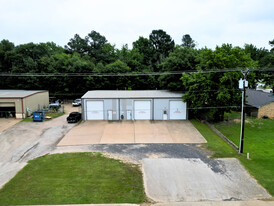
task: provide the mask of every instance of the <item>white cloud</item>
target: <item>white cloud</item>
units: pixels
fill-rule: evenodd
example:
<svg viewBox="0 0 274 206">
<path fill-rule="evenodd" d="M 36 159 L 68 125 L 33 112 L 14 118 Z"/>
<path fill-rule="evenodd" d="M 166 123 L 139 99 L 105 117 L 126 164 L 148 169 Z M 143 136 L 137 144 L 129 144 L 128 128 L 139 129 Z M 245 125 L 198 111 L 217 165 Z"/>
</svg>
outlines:
<svg viewBox="0 0 274 206">
<path fill-rule="evenodd" d="M 111 43 L 116 44 L 118 48 L 127 43 L 130 46 L 140 36 L 148 37 L 153 29 L 163 29 L 175 39 L 176 43 L 180 45 L 182 36 L 188 32 L 198 43 L 200 47 L 206 46 L 212 48 L 223 43 L 231 43 L 235 46 L 243 46 L 245 42 L 254 44 L 258 47 L 264 47 L 269 48 L 268 41 L 274 39 L 274 2 L 270 0 L 170 0 L 115 0 L 49 0 L 45 1 L 29 0 L 0 0 L 0 39 L 8 39 L 17 44 L 31 42 L 40 42 L 53 41 L 62 46 L 64 45 L 77 33 L 83 37 L 88 34 L 91 30 L 95 30 L 105 36 Z"/>
</svg>

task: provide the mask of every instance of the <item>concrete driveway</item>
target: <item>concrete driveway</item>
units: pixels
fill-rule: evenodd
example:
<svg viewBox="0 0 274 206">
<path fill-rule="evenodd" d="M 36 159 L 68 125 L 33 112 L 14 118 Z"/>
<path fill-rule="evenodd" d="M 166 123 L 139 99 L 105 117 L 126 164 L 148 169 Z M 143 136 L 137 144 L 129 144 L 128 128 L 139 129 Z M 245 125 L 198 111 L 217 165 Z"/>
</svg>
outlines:
<svg viewBox="0 0 274 206">
<path fill-rule="evenodd" d="M 9 118 L 0 118 L 0 134 L 5 130 L 21 121 L 21 119 Z"/>
<path fill-rule="evenodd" d="M 67 114 L 60 117 L 46 122 L 20 122 L 10 127 L 4 131 L 0 135 L 0 188 L 7 182 L 22 168 L 27 164 L 27 161 L 48 153 L 55 149 L 56 144 L 60 141 L 60 139 L 75 125 L 66 123 Z"/>
<path fill-rule="evenodd" d="M 72 129 L 60 142 L 58 146 L 78 145 L 93 144 L 121 144 L 144 143 L 205 143 L 206 141 L 202 135 L 198 131 L 189 121 L 124 121 L 120 122 L 116 121 L 111 122 L 105 121 L 85 121 Z"/>
<path fill-rule="evenodd" d="M 182 202 L 205 201 L 220 201 L 243 200 L 247 200 L 269 198 L 271 197 L 264 188 L 257 184 L 256 180 L 251 177 L 237 160 L 233 158 L 227 159 L 219 159 L 215 160 L 192 158 L 177 159 L 169 158 L 171 159 L 160 158 L 158 159 L 144 159 L 143 162 L 144 182 L 147 195 L 155 201 L 166 202 Z"/>
</svg>

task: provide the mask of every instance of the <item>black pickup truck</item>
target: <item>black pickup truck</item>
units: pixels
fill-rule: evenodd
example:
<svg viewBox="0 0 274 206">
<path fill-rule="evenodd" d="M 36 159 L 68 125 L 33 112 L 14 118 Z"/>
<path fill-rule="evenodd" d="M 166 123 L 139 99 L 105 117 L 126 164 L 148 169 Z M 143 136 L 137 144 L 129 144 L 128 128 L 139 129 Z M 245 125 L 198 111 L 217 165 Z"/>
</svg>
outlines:
<svg viewBox="0 0 274 206">
<path fill-rule="evenodd" d="M 71 112 L 67 118 L 67 122 L 70 123 L 76 123 L 81 120 L 81 113 L 77 112 L 72 112 L 72 114 Z"/>
</svg>

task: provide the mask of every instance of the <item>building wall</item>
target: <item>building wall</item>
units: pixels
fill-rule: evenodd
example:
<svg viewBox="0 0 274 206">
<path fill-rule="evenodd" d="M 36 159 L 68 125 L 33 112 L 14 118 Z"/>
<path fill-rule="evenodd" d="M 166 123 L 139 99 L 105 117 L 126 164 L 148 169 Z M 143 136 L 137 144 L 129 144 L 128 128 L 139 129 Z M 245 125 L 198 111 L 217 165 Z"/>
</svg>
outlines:
<svg viewBox="0 0 274 206">
<path fill-rule="evenodd" d="M 112 119 L 115 120 L 119 120 L 118 118 L 119 116 L 118 99 L 82 99 L 82 117 L 85 121 L 87 118 L 87 113 L 86 115 L 87 107 L 87 101 L 103 101 L 103 109 L 104 107 L 103 115 L 105 120 L 108 120 L 108 111 L 112 111 Z"/>
<path fill-rule="evenodd" d="M 22 100 L 21 98 L 17 98 L 13 99 L 3 98 L 4 99 L 0 99 L 1 106 L 8 106 L 3 103 L 14 103 L 15 107 L 15 112 L 16 118 L 24 118 L 24 115 L 22 113 Z"/>
<path fill-rule="evenodd" d="M 87 101 L 98 100 L 103 101 L 104 107 L 104 119 L 108 121 L 108 111 L 112 112 L 112 120 L 117 120 L 121 119 L 121 115 L 123 115 L 124 120 L 133 119 L 135 119 L 134 112 L 134 101 L 143 100 L 151 101 L 151 112 L 150 116 L 153 117 L 150 119 L 157 120 L 163 120 L 163 115 L 165 110 L 167 114 L 167 119 L 171 118 L 170 117 L 169 110 L 169 102 L 172 100 L 182 100 L 180 99 L 175 98 L 171 99 L 82 99 L 82 116 L 85 121 L 87 118 L 86 114 L 87 108 Z M 132 115 L 129 118 L 128 115 Z M 120 108 L 119 110 L 119 106 L 120 104 Z"/>
<path fill-rule="evenodd" d="M 163 120 L 163 115 L 165 110 L 166 112 L 169 120 L 169 103 L 170 99 L 154 99 L 154 120 Z"/>
<path fill-rule="evenodd" d="M 249 117 L 250 116 L 257 118 L 258 116 L 258 108 L 250 106 L 251 105 L 247 105 L 246 109 L 246 113 Z"/>
<path fill-rule="evenodd" d="M 119 120 L 118 102 L 118 99 L 107 99 L 103 100 L 104 102 L 104 118 L 105 120 L 109 120 L 108 113 L 109 112 L 113 113 L 112 114 L 112 120 Z"/>
<path fill-rule="evenodd" d="M 274 102 L 272 102 L 268 104 L 263 106 L 262 107 L 258 109 L 258 118 L 262 118 L 265 114 L 266 115 L 270 118 L 274 118 Z"/>
<path fill-rule="evenodd" d="M 134 114 L 133 113 L 133 99 L 120 99 L 120 119 L 123 114 L 124 119 L 126 120 L 130 118 L 132 119 Z M 131 117 L 128 117 L 128 115 L 130 115 L 128 111 L 131 111 Z"/>
<path fill-rule="evenodd" d="M 27 108 L 29 108 L 31 109 L 31 113 L 36 110 L 40 108 L 41 110 L 43 107 L 47 107 L 49 103 L 49 95 L 48 91 L 44 92 L 43 92 L 35 94 L 32 95 L 24 98 L 18 98 L 10 99 L 6 98 L 0 99 L 0 102 L 3 103 L 14 103 L 15 107 L 15 112 L 16 118 L 25 118 L 26 116 Z M 5 105 L 3 104 L 2 104 L 3 106 Z"/>
<path fill-rule="evenodd" d="M 122 114 L 123 115 L 125 120 L 128 119 L 128 111 L 131 111 L 131 119 L 135 119 L 134 108 L 135 110 L 134 106 L 134 102 L 137 101 L 151 101 L 150 110 L 150 117 L 153 117 L 153 113 L 152 108 L 153 106 L 152 99 L 120 99 L 120 107 L 121 111 L 120 118 Z"/>
<path fill-rule="evenodd" d="M 30 96 L 26 97 L 23 101 L 23 106 L 24 112 L 27 116 L 27 108 L 31 109 L 29 114 L 32 114 L 32 112 L 37 111 L 35 110 L 46 108 L 49 104 L 49 95 L 48 91 L 44 91 L 46 92 L 40 92 Z"/>
</svg>

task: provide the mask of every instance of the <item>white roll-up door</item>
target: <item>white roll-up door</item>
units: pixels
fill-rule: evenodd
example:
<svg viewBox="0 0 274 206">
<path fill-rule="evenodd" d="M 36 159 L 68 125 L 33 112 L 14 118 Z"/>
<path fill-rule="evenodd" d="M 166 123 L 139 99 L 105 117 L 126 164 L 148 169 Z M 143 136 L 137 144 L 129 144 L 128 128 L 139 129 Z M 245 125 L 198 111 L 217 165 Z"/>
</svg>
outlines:
<svg viewBox="0 0 274 206">
<path fill-rule="evenodd" d="M 151 119 L 151 101 L 143 100 L 138 100 L 134 101 L 134 116 L 135 120 L 147 120 Z"/>
<path fill-rule="evenodd" d="M 91 100 L 93 101 L 88 100 L 86 103 L 87 107 L 86 108 L 87 120 L 104 120 L 104 112 L 103 101 L 99 101 Z"/>
<path fill-rule="evenodd" d="M 181 101 L 170 101 L 170 119 L 177 120 L 182 120 L 186 119 L 186 103 L 185 103 Z"/>
</svg>

